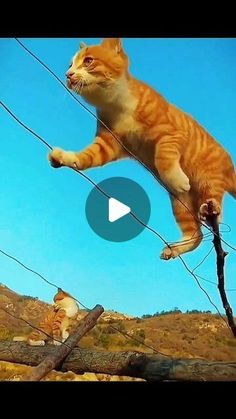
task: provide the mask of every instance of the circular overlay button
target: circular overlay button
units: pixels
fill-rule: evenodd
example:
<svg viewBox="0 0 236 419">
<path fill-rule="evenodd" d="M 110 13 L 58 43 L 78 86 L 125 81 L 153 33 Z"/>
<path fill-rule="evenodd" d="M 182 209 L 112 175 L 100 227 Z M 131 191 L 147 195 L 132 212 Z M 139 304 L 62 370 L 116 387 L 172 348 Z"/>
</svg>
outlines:
<svg viewBox="0 0 236 419">
<path fill-rule="evenodd" d="M 104 239 L 115 242 L 121 242 L 131 240 L 140 234 L 144 229 L 150 218 L 151 207 L 149 199 L 143 188 L 137 183 L 127 178 L 121 177 L 112 177 L 104 180 L 96 186 L 104 191 L 109 197 L 105 196 L 94 186 L 87 199 L 85 208 L 87 220 L 90 226 L 95 233 Z M 143 225 L 131 215 L 132 213 L 145 224 Z"/>
</svg>

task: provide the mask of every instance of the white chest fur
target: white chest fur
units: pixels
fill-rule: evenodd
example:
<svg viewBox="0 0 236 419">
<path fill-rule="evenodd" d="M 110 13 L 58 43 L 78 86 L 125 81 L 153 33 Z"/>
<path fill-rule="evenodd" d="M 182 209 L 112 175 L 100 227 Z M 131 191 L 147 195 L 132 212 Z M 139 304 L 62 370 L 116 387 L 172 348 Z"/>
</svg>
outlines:
<svg viewBox="0 0 236 419">
<path fill-rule="evenodd" d="M 78 311 L 78 306 L 76 302 L 76 301 L 69 297 L 65 297 L 67 298 L 64 298 L 61 304 L 61 307 L 66 311 L 66 315 L 70 318 L 74 316 Z"/>
<path fill-rule="evenodd" d="M 129 89 L 128 83 L 126 77 L 122 77 L 104 88 L 97 87 L 99 88 L 84 95 L 85 99 L 96 107 L 99 118 L 107 125 L 118 134 L 122 135 L 129 135 L 129 133 L 138 133 L 141 128 L 140 124 L 136 122 L 134 117 L 138 102 L 138 100 Z"/>
<path fill-rule="evenodd" d="M 112 121 L 112 126 L 113 130 L 122 136 L 136 135 L 141 134 L 141 127 L 140 125 L 135 119 L 133 110 L 125 109 L 124 111 L 119 113 L 116 118 Z"/>
<path fill-rule="evenodd" d="M 130 134 L 134 134 L 138 135 L 141 131 L 142 128 L 140 123 L 137 122 L 135 118 L 135 112 L 137 105 L 137 99 L 131 95 L 128 91 L 123 91 L 121 96 L 118 96 L 109 106 L 102 109 L 98 110 L 98 114 L 101 120 L 103 120 L 109 127 L 111 129 L 122 137 L 123 136 L 129 136 Z"/>
</svg>

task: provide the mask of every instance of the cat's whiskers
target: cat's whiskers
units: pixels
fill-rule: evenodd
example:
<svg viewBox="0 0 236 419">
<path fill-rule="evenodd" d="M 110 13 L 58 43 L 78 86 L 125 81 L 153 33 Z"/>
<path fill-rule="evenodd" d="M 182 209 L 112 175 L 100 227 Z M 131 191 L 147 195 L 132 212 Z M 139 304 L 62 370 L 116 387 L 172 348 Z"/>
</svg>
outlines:
<svg viewBox="0 0 236 419">
<path fill-rule="evenodd" d="M 82 94 L 83 89 L 85 85 L 85 81 L 83 80 L 82 79 L 81 85 L 80 94 Z"/>
<path fill-rule="evenodd" d="M 83 88 L 85 84 L 85 80 L 81 79 L 77 82 L 77 83 L 75 87 L 75 90 L 78 95 L 81 95 L 82 94 Z"/>
<path fill-rule="evenodd" d="M 74 88 L 74 89 L 76 93 L 78 93 L 80 88 L 80 81 L 79 79 Z"/>
</svg>

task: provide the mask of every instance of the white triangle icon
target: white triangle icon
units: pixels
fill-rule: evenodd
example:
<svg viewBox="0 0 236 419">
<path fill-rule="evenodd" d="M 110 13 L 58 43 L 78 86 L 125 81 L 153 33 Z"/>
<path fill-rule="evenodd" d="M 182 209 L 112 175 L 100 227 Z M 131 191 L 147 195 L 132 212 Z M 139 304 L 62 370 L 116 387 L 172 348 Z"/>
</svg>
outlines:
<svg viewBox="0 0 236 419">
<path fill-rule="evenodd" d="M 130 213 L 131 209 L 131 208 L 119 201 L 114 198 L 109 198 L 109 203 L 108 218 L 110 222 L 113 222 L 121 218 Z"/>
</svg>

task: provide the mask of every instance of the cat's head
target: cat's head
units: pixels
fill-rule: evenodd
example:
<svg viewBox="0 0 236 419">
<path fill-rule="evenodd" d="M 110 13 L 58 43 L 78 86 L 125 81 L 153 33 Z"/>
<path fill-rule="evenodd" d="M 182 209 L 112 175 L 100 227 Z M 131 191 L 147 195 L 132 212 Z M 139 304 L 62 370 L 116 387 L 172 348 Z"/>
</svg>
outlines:
<svg viewBox="0 0 236 419">
<path fill-rule="evenodd" d="M 105 89 L 115 83 L 121 78 L 126 76 L 128 73 L 128 58 L 123 49 L 121 41 L 119 38 L 107 38 L 102 41 L 100 45 L 87 46 L 83 43 L 80 43 L 80 49 L 74 56 L 70 64 L 70 66 L 66 74 L 67 78 L 67 86 L 82 96 L 96 94 L 97 90 Z"/>
<path fill-rule="evenodd" d="M 54 307 L 57 309 L 64 309 L 69 317 L 71 317 L 75 315 L 78 312 L 79 308 L 77 303 L 73 297 L 71 295 L 59 288 L 57 293 L 54 297 L 53 299 L 54 301 Z"/>
</svg>

